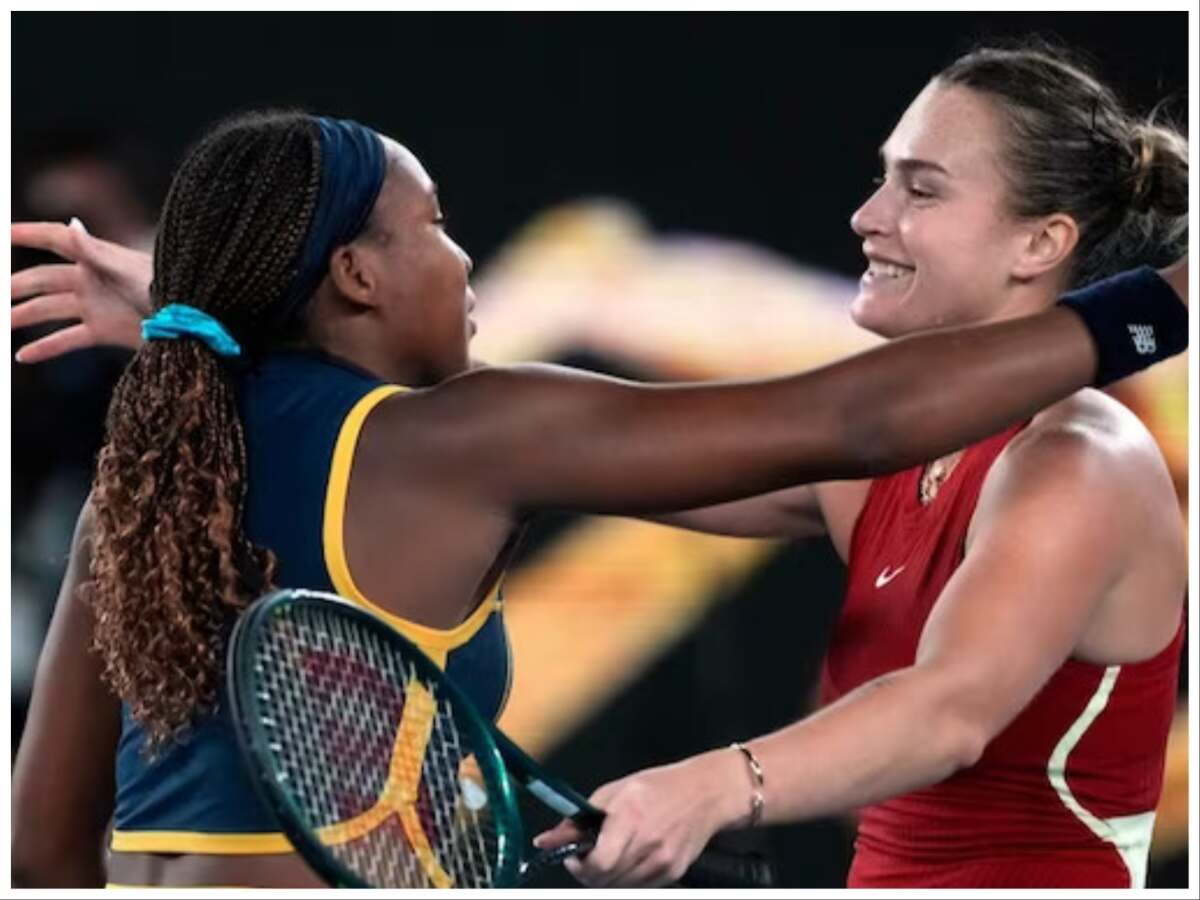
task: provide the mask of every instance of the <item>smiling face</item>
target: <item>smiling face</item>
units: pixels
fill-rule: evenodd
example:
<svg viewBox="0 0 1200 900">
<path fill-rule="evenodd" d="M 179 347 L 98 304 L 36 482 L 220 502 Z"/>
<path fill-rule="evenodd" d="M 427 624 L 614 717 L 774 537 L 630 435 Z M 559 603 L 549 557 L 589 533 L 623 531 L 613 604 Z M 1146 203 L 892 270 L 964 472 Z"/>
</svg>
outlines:
<svg viewBox="0 0 1200 900">
<path fill-rule="evenodd" d="M 435 184 L 414 155 L 397 142 L 384 138 L 388 159 L 388 173 L 366 229 L 355 242 L 374 275 L 373 291 L 379 313 L 378 324 L 384 331 L 390 353 L 403 362 L 403 369 L 413 373 L 408 380 L 414 384 L 433 384 L 466 370 L 469 365 L 468 343 L 475 327 L 469 316 L 475 301 L 467 279 L 473 265 L 469 257 L 446 233 Z"/>
<path fill-rule="evenodd" d="M 930 328 L 979 322 L 1003 315 L 1009 295 L 1018 284 L 1013 274 L 1029 238 L 1029 228 L 1010 213 L 1005 202 L 1006 185 L 1001 168 L 1001 120 L 986 98 L 968 88 L 939 85 L 935 80 L 910 105 L 881 150 L 884 174 L 876 191 L 851 218 L 852 229 L 862 238 L 868 265 L 851 306 L 852 318 L 861 326 L 889 338 Z"/>
</svg>

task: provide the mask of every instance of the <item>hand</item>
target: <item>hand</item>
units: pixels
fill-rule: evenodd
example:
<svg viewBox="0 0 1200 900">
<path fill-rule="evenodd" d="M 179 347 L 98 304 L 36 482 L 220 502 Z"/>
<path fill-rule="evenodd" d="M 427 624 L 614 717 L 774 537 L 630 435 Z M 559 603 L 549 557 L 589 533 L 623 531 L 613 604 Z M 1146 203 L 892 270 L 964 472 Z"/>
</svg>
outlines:
<svg viewBox="0 0 1200 900">
<path fill-rule="evenodd" d="M 606 815 L 593 849 L 584 857 L 565 860 L 564 866 L 581 882 L 591 887 L 667 886 L 678 881 L 699 855 L 714 833 L 745 818 L 749 810 L 748 777 L 739 754 L 724 750 L 703 754 L 673 765 L 649 769 L 600 787 L 590 799 Z M 536 837 L 535 846 L 546 849 L 589 837 L 574 822 L 567 820 Z"/>
<path fill-rule="evenodd" d="M 1160 276 L 1166 280 L 1176 292 L 1184 304 L 1188 306 L 1188 255 L 1186 254 L 1173 264 L 1159 271 Z"/>
<path fill-rule="evenodd" d="M 11 226 L 11 245 L 47 250 L 71 262 L 35 266 L 13 274 L 11 281 L 11 301 L 25 300 L 11 310 L 11 326 L 13 330 L 54 321 L 77 320 L 76 324 L 61 328 L 22 347 L 16 355 L 17 362 L 33 364 L 49 360 L 73 351 L 96 346 L 121 346 L 134 349 L 141 345 L 140 321 L 151 313 L 149 288 L 153 272 L 152 256 L 89 235 L 78 219 L 69 226 L 58 223 L 16 223 Z"/>
</svg>

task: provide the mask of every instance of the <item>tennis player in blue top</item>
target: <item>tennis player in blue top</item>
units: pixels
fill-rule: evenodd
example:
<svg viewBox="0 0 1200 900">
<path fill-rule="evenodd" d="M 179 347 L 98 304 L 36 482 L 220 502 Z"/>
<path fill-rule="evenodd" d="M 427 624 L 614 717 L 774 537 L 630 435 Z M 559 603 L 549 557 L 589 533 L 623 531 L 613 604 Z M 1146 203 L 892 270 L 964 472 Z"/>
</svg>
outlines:
<svg viewBox="0 0 1200 900">
<path fill-rule="evenodd" d="M 318 883 L 258 801 L 239 759 L 221 696 L 225 640 L 240 610 L 271 586 L 331 589 L 381 615 L 429 652 L 490 716 L 503 706 L 511 670 L 498 583 L 521 527 L 542 508 L 645 516 L 722 502 L 809 481 L 868 476 L 916 464 L 985 436 L 1086 385 L 1115 379 L 1182 349 L 1186 341 L 1185 270 L 1141 271 L 1099 284 L 1046 313 L 1001 324 L 913 337 L 812 372 L 761 382 L 648 386 L 551 366 L 471 366 L 471 261 L 446 233 L 433 181 L 410 151 L 358 123 L 270 111 L 231 118 L 204 136 L 180 165 L 163 210 L 148 288 L 149 260 L 59 224 L 14 224 L 12 243 L 56 251 L 71 264 L 32 268 L 13 277 L 14 325 L 77 316 L 83 321 L 22 351 L 27 362 L 98 342 L 140 347 L 115 390 L 90 498 L 79 518 L 70 562 L 39 667 L 27 728 L 13 774 L 13 875 L 22 886 L 179 885 L 314 886 Z M 1159 337 L 1156 353 L 1138 355 L 1121 312 L 1130 298 Z"/>
</svg>

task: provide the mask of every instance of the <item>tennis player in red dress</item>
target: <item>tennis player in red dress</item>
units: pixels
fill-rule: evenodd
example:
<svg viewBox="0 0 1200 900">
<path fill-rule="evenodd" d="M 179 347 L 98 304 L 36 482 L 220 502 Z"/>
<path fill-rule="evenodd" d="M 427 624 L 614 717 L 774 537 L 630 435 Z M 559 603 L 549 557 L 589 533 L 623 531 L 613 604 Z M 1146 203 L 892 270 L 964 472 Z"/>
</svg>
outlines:
<svg viewBox="0 0 1200 900">
<path fill-rule="evenodd" d="M 931 463 L 883 479 L 803 487 L 673 517 L 679 525 L 732 534 L 806 537 L 826 532 L 849 566 L 848 596 L 825 663 L 822 711 L 774 734 L 639 773 L 600 788 L 592 799 L 609 814 L 594 850 L 567 867 L 595 887 L 662 884 L 677 878 L 717 830 L 861 810 L 851 887 L 1142 887 L 1177 685 L 1187 573 L 1185 534 L 1173 485 L 1155 441 L 1131 412 L 1100 392 L 1087 389 L 988 439 Z M 1131 265 L 1173 259 L 1187 251 L 1187 144 L 1177 132 L 1126 114 L 1108 89 L 1057 51 L 983 49 L 960 58 L 917 96 L 881 149 L 884 177 L 851 221 L 869 263 L 851 310 L 857 323 L 888 338 L 945 326 L 1010 319 L 1047 308 L 1059 293 Z M 567 822 L 538 838 L 544 847 L 575 838 L 575 829 Z M 1149 332 L 1130 325 L 1133 342 L 1150 346 Z"/>
</svg>

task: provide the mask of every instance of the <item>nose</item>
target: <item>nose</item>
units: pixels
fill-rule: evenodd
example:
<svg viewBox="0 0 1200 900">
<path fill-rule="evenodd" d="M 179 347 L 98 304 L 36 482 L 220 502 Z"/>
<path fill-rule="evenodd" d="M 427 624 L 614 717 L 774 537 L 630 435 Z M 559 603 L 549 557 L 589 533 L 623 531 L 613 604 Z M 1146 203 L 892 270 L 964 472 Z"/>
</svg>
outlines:
<svg viewBox="0 0 1200 900">
<path fill-rule="evenodd" d="M 888 186 L 884 182 L 874 192 L 855 212 L 852 216 L 850 222 L 852 230 L 860 237 L 866 237 L 886 233 L 892 220 L 891 207 L 887 197 Z"/>
<path fill-rule="evenodd" d="M 459 255 L 465 270 L 469 276 L 473 270 L 474 266 L 473 261 L 469 254 L 461 247 L 456 244 L 456 249 Z"/>
</svg>

